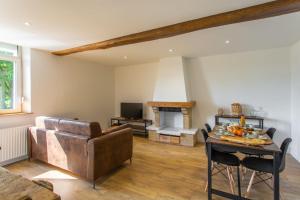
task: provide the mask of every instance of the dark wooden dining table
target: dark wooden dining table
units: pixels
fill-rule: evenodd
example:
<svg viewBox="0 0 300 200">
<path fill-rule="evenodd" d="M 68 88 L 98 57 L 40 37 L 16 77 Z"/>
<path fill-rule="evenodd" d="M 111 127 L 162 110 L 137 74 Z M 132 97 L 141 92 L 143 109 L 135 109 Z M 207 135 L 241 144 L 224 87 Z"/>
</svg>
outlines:
<svg viewBox="0 0 300 200">
<path fill-rule="evenodd" d="M 211 167 L 212 167 L 211 157 L 212 147 L 217 146 L 225 147 L 230 150 L 240 152 L 252 154 L 268 155 L 272 155 L 274 159 L 273 160 L 273 200 L 280 200 L 280 188 L 279 184 L 280 180 L 279 176 L 280 158 L 281 149 L 274 143 L 267 145 L 254 146 L 225 141 L 212 136 L 215 132 L 211 132 L 209 137 L 206 142 L 207 142 L 208 158 L 208 200 L 212 200 L 212 194 L 213 194 L 230 199 L 243 200 L 248 200 L 248 198 L 233 194 L 229 193 L 216 189 L 212 188 L 212 171 Z"/>
</svg>

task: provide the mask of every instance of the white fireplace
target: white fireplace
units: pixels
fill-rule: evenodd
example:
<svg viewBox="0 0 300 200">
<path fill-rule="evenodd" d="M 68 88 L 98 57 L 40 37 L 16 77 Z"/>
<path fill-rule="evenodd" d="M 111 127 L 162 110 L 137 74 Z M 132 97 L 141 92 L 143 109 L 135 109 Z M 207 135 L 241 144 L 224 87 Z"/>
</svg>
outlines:
<svg viewBox="0 0 300 200">
<path fill-rule="evenodd" d="M 192 101 L 186 102 L 161 102 L 153 101 L 148 103 L 149 106 L 152 106 L 155 117 L 154 124 L 148 127 L 149 135 L 149 139 L 153 141 L 157 141 L 176 144 L 179 144 L 187 146 L 194 146 L 196 143 L 196 135 L 199 129 L 195 128 L 192 128 L 192 108 L 196 103 Z"/>
<path fill-rule="evenodd" d="M 189 146 L 194 146 L 196 142 L 196 136 L 198 129 L 192 127 L 192 110 L 195 103 L 190 97 L 190 86 L 185 65 L 185 59 L 181 57 L 173 57 L 160 60 L 153 100 L 147 104 L 152 107 L 155 117 L 154 124 L 148 128 L 149 132 L 149 140 L 164 142 Z"/>
</svg>

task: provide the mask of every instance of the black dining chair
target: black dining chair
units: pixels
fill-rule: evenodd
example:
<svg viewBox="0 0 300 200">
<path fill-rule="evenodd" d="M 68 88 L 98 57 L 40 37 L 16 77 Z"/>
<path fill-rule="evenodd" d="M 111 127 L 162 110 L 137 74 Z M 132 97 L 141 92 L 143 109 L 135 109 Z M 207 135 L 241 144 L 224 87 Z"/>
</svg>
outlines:
<svg viewBox="0 0 300 200">
<path fill-rule="evenodd" d="M 248 157 L 252 156 L 257 157 L 263 157 L 263 155 L 250 152 L 242 151 L 239 152 L 247 156 Z M 273 139 L 273 137 L 276 131 L 276 128 L 270 127 L 272 128 L 269 128 L 266 132 L 267 135 L 272 139 Z M 244 179 L 247 172 L 247 168 L 243 167 L 242 168 L 242 180 Z"/>
<path fill-rule="evenodd" d="M 212 175 L 215 175 L 219 173 L 223 174 L 226 178 L 228 178 L 229 183 L 232 194 L 234 194 L 234 181 L 231 168 L 229 167 L 236 167 L 237 169 L 238 183 L 238 192 L 239 196 L 241 196 L 240 177 L 239 171 L 240 161 L 238 157 L 232 154 L 228 153 L 220 152 L 215 150 L 215 147 L 212 147 L 211 155 L 212 165 Z M 206 142 L 209 136 L 208 135 L 207 131 L 204 129 L 201 130 L 205 141 L 205 145 L 206 155 L 208 154 L 208 147 L 207 142 Z M 207 191 L 208 183 L 208 181 L 206 184 L 205 191 Z M 225 169 L 227 172 L 227 177 L 223 172 Z M 225 165 L 225 167 L 220 166 L 220 164 Z M 215 174 L 214 171 L 216 168 L 217 172 Z"/>
<path fill-rule="evenodd" d="M 276 131 L 276 128 L 270 127 L 272 128 L 269 128 L 266 132 L 267 136 L 268 135 L 272 140 Z M 261 157 L 262 155 L 261 154 L 257 154 L 244 151 L 242 151 L 240 152 L 248 156 L 256 156 Z"/>
<path fill-rule="evenodd" d="M 253 170 L 253 172 L 250 180 L 248 186 L 246 193 L 246 198 L 250 193 L 250 192 L 252 185 L 262 182 L 263 182 L 269 187 L 272 189 L 272 185 L 271 187 L 266 181 L 273 178 L 273 159 L 269 159 L 257 157 L 245 157 L 241 162 L 242 165 L 247 168 Z M 280 150 L 281 148 L 280 158 L 280 162 L 279 173 L 281 173 L 285 168 L 285 161 L 286 155 L 289 145 L 292 141 L 292 139 L 290 138 L 286 138 L 281 145 Z M 264 176 L 266 174 L 271 174 L 271 176 L 267 177 L 263 177 L 258 173 L 256 172 L 262 172 Z M 257 183 L 253 183 L 254 181 L 255 175 L 257 175 L 260 179 Z"/>
<path fill-rule="evenodd" d="M 274 136 L 274 134 L 276 131 L 276 129 L 272 127 L 273 128 L 269 128 L 266 132 L 267 136 L 268 135 L 272 140 Z"/>
<path fill-rule="evenodd" d="M 223 147 L 215 147 L 215 151 L 216 150 L 220 152 L 229 153 L 236 153 L 236 151 L 233 151 L 229 149 L 231 148 Z M 212 131 L 211 126 L 207 123 L 204 124 L 208 133 L 211 133 Z"/>
<path fill-rule="evenodd" d="M 211 126 L 207 123 L 205 123 L 205 126 L 208 133 L 212 132 L 212 130 Z"/>
</svg>

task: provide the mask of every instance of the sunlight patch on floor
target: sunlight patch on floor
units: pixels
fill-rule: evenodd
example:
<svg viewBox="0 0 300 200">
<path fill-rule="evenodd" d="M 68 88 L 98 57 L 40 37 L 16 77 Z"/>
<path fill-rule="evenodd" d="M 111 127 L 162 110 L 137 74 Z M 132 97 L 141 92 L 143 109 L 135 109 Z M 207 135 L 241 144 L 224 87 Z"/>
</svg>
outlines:
<svg viewBox="0 0 300 200">
<path fill-rule="evenodd" d="M 34 177 L 32 178 L 35 179 L 60 179 L 69 180 L 73 180 L 78 179 L 74 177 L 69 175 L 56 170 L 51 170 L 41 174 Z"/>
</svg>

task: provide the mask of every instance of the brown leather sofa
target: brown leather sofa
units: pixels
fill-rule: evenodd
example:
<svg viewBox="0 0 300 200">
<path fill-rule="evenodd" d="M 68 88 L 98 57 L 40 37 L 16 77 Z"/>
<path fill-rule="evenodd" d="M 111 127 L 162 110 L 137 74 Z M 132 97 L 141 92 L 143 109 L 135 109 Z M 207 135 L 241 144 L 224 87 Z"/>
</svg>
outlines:
<svg viewBox="0 0 300 200">
<path fill-rule="evenodd" d="M 48 117 L 37 117 L 35 126 L 29 128 L 29 139 L 30 143 L 29 148 L 29 154 L 30 158 L 39 160 L 50 164 L 69 171 L 92 182 L 95 188 L 95 181 L 100 177 L 106 174 L 113 169 L 118 167 L 127 160 L 131 161 L 133 144 L 132 129 L 125 126 L 117 127 L 102 131 L 98 122 L 88 122 L 73 120 Z"/>
</svg>

